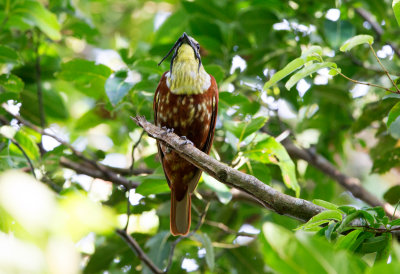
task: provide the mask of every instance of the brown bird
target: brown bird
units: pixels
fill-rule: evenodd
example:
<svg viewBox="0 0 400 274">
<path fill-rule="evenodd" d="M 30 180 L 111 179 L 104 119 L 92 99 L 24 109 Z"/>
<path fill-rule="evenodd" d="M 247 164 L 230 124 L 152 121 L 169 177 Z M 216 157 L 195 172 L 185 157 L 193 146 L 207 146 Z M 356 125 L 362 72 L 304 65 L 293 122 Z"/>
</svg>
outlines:
<svg viewBox="0 0 400 274">
<path fill-rule="evenodd" d="M 202 64 L 199 51 L 200 47 L 199 43 L 184 32 L 165 57 L 161 60 L 160 64 L 174 51 L 170 65 L 170 70 L 164 73 L 157 87 L 153 103 L 154 115 L 156 125 L 163 128 L 168 132 L 173 131 L 184 140 L 183 144 L 191 143 L 199 149 L 208 154 L 210 150 L 213 140 L 217 114 L 218 98 L 218 88 L 214 77 L 206 72 Z M 182 158 L 177 153 L 161 143 L 157 142 L 159 155 L 167 181 L 171 191 L 170 230 L 173 235 L 187 235 L 189 231 L 191 222 L 191 196 L 197 185 L 201 175 L 201 170 Z"/>
</svg>

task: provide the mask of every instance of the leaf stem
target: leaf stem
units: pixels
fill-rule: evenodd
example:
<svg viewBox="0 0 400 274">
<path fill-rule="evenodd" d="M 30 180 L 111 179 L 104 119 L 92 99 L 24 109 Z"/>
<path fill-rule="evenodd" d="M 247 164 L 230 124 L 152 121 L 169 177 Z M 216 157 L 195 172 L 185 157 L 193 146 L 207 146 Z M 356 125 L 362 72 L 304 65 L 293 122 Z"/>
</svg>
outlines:
<svg viewBox="0 0 400 274">
<path fill-rule="evenodd" d="M 382 86 L 367 82 L 362 82 L 351 78 L 345 75 L 338 70 L 339 69 L 334 68 L 338 74 L 342 76 L 344 78 L 356 84 L 358 84 L 370 86 L 379 88 L 387 91 L 393 93 L 399 93 L 400 95 L 400 91 L 394 91 L 388 88 L 386 88 Z"/>
<path fill-rule="evenodd" d="M 395 88 L 398 94 L 399 92 L 400 94 L 400 90 L 397 86 L 393 80 L 390 76 L 390 75 L 388 71 L 381 62 L 380 59 L 377 55 L 371 44 L 369 44 L 369 46 L 374 55 L 376 59 L 387 76 Z"/>
</svg>

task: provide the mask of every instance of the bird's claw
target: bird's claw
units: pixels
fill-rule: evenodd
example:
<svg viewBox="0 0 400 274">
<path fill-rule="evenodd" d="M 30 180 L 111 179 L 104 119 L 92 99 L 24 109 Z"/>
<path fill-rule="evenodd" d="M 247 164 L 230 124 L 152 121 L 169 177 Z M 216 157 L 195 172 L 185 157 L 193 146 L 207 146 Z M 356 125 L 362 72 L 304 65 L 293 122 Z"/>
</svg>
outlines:
<svg viewBox="0 0 400 274">
<path fill-rule="evenodd" d="M 182 136 L 179 138 L 183 140 L 183 143 L 182 141 L 181 146 L 188 145 L 186 144 L 194 145 L 193 142 L 192 143 L 189 139 L 188 140 L 186 136 Z"/>
<path fill-rule="evenodd" d="M 160 134 L 163 136 L 167 135 L 169 133 L 173 133 L 174 131 L 174 129 L 172 128 L 168 128 L 165 126 L 161 127 L 162 130 L 165 130 Z"/>
</svg>

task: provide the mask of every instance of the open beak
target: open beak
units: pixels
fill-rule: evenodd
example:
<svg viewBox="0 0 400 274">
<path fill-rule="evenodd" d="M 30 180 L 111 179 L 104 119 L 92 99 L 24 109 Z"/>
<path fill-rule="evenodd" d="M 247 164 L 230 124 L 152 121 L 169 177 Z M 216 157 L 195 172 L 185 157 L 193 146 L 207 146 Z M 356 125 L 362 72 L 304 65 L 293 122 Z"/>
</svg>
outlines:
<svg viewBox="0 0 400 274">
<path fill-rule="evenodd" d="M 184 32 L 180 38 L 178 39 L 174 45 L 167 54 L 163 58 L 159 63 L 158 65 L 160 65 L 175 49 L 175 51 L 172 57 L 170 66 L 170 70 L 172 73 L 173 62 L 177 54 L 177 51 L 182 44 L 185 43 L 191 46 L 194 52 L 195 56 L 199 61 L 199 65 L 198 69 L 200 69 L 201 63 L 201 58 L 199 52 L 199 50 L 195 44 L 194 45 L 193 39 L 192 39 Z"/>
</svg>

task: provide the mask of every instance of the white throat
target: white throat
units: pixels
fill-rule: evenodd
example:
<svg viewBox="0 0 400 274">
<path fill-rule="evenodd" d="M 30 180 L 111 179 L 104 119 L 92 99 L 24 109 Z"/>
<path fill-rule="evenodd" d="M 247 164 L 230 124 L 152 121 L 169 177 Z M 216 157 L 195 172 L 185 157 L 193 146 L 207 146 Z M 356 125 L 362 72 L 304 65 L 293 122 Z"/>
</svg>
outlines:
<svg viewBox="0 0 400 274">
<path fill-rule="evenodd" d="M 211 78 L 207 72 L 204 69 L 202 64 L 198 70 L 198 62 L 194 62 L 187 60 L 181 60 L 183 61 L 174 62 L 172 72 L 167 72 L 166 77 L 167 85 L 171 92 L 175 94 L 199 94 L 203 93 L 208 90 L 211 84 Z"/>
</svg>

